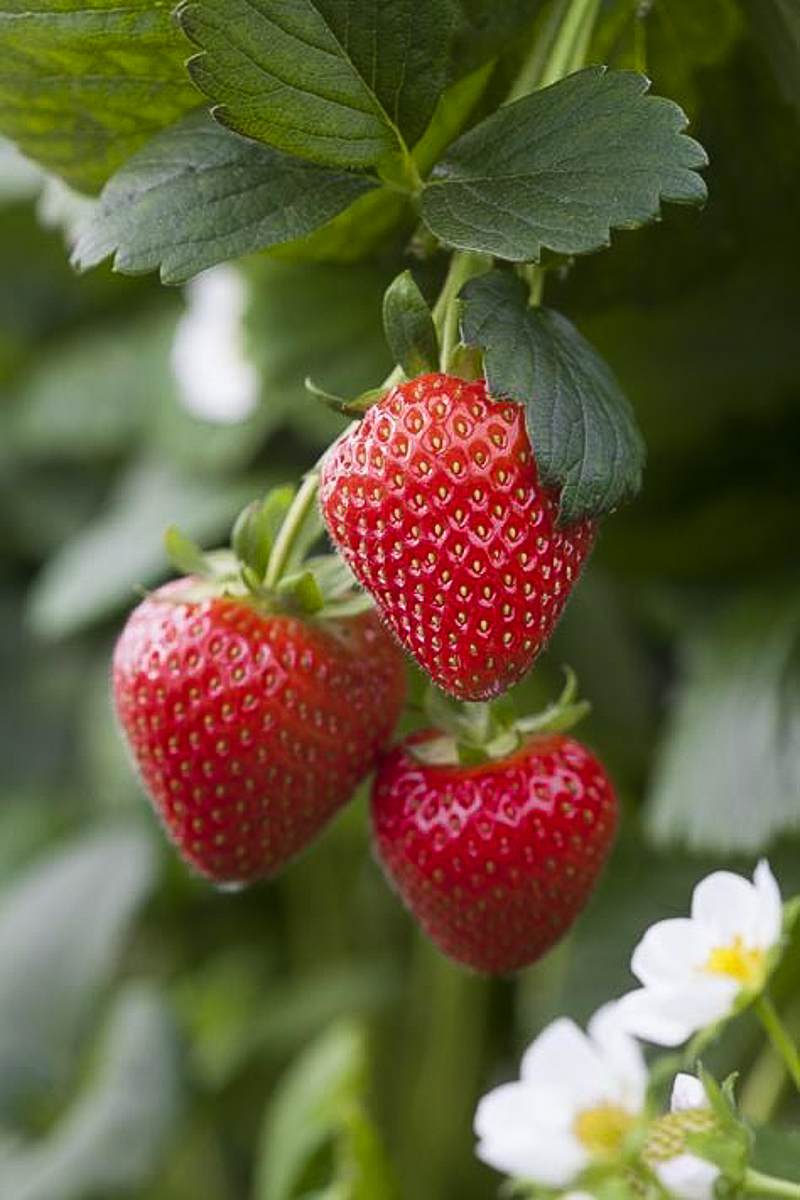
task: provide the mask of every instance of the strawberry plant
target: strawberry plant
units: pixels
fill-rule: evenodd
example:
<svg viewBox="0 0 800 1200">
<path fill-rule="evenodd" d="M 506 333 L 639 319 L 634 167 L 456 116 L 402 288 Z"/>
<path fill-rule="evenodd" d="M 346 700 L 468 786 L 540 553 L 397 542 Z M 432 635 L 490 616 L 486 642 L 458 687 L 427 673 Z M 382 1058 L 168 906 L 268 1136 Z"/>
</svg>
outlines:
<svg viewBox="0 0 800 1200">
<path fill-rule="evenodd" d="M 796 289 L 800 17 L 794 0 L 429 0 L 182 0 L 0 2 L 0 647 L 6 679 L 0 737 L 0 1193 L 11 1200 L 85 1200 L 124 1193 L 162 1200 L 475 1198 L 494 1194 L 498 1170 L 529 1196 L 798 1195 L 798 800 L 797 372 Z M 670 1050 L 645 1061 L 640 1040 Z"/>
</svg>

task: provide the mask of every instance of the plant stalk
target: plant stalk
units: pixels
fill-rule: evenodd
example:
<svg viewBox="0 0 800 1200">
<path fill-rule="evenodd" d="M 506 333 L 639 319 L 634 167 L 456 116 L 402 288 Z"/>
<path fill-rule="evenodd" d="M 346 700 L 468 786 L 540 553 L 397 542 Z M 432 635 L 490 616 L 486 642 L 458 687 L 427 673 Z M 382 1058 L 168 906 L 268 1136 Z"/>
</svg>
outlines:
<svg viewBox="0 0 800 1200">
<path fill-rule="evenodd" d="M 788 1031 L 781 1020 L 770 998 L 765 995 L 760 995 L 755 1003 L 754 1008 L 773 1046 L 785 1063 L 788 1071 L 798 1091 L 800 1091 L 800 1054 Z"/>
<path fill-rule="evenodd" d="M 274 545 L 263 585 L 268 589 L 275 587 L 281 578 L 291 554 L 297 536 L 315 505 L 319 483 L 319 475 L 315 470 L 305 476 L 296 496 L 282 524 Z"/>
<path fill-rule="evenodd" d="M 746 1173 L 744 1182 L 745 1188 L 745 1194 L 749 1195 L 753 1194 L 776 1197 L 800 1198 L 800 1183 L 794 1183 L 785 1179 L 764 1174 L 750 1168 Z"/>
</svg>

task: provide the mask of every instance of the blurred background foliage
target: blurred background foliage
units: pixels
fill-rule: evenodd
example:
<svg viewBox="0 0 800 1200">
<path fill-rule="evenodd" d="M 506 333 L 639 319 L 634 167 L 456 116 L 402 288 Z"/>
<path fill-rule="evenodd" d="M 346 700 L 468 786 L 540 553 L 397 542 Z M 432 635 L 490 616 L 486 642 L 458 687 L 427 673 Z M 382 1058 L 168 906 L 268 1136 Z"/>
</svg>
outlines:
<svg viewBox="0 0 800 1200">
<path fill-rule="evenodd" d="M 305 396 L 304 376 L 343 396 L 377 385 L 391 366 L 380 323 L 381 292 L 403 264 L 408 235 L 371 197 L 291 255 L 245 261 L 247 351 L 260 376 L 260 403 L 246 419 L 223 425 L 188 412 L 170 368 L 170 347 L 186 298 L 154 279 L 71 272 L 61 233 L 84 204 L 0 145 L 0 763 L 0 1194 L 4 1200 L 102 1200 L 122 1192 L 145 1200 L 468 1200 L 493 1194 L 496 1179 L 472 1157 L 471 1115 L 480 1092 L 511 1074 L 522 1046 L 555 1013 L 582 1018 L 632 984 L 626 967 L 633 942 L 651 920 L 685 911 L 693 882 L 720 863 L 745 869 L 767 851 L 786 895 L 800 891 L 800 584 L 797 555 L 800 364 L 797 341 L 800 181 L 800 15 L 788 0 L 738 6 L 733 0 L 656 0 L 648 27 L 648 67 L 656 90 L 682 102 L 710 156 L 708 207 L 700 214 L 671 209 L 661 225 L 616 237 L 611 251 L 562 269 L 548 283 L 548 298 L 571 316 L 613 365 L 635 406 L 649 446 L 646 487 L 636 503 L 606 521 L 592 562 L 541 665 L 517 691 L 520 712 L 553 694 L 563 662 L 574 666 L 594 710 L 582 733 L 611 767 L 626 805 L 621 839 L 595 900 L 569 939 L 518 979 L 485 981 L 454 968 L 425 944 L 384 884 L 369 852 L 362 793 L 300 861 L 270 884 L 225 896 L 189 874 L 165 846 L 116 736 L 108 700 L 109 649 L 137 590 L 166 577 L 160 535 L 171 521 L 212 546 L 245 500 L 307 468 L 341 425 Z M 785 1125 L 800 1115 L 782 1096 L 780 1072 L 745 1015 L 711 1066 L 741 1066 L 744 1107 L 758 1121 L 777 1108 Z M 605 3 L 591 60 L 631 66 L 637 53 L 630 4 Z M 792 947 L 775 985 L 787 1019 L 800 1034 L 800 946 Z M 759 1140 L 759 1166 L 777 1171 L 797 1168 L 797 1135 L 772 1132 Z M 513 73 L 514 49 L 481 79 L 491 97 Z"/>
</svg>

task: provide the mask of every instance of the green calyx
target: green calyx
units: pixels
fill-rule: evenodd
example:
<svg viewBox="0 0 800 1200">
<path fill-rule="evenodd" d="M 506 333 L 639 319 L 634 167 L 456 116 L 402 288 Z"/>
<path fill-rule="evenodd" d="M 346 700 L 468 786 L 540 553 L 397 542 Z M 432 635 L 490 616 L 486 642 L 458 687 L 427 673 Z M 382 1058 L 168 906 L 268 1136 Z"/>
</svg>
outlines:
<svg viewBox="0 0 800 1200">
<path fill-rule="evenodd" d="M 586 716 L 590 709 L 589 702 L 577 700 L 577 679 L 571 668 L 566 668 L 566 683 L 558 699 L 539 713 L 517 718 L 508 697 L 489 703 L 460 703 L 450 700 L 437 690 L 430 689 L 424 703 L 425 711 L 441 736 L 411 746 L 411 753 L 426 765 L 472 765 L 501 760 L 512 755 L 534 736 L 566 731 Z"/>
<path fill-rule="evenodd" d="M 235 596 L 266 612 L 288 612 L 304 617 L 328 618 L 354 616 L 373 607 L 370 598 L 357 589 L 349 569 L 337 555 L 309 555 L 324 531 L 317 505 L 318 475 L 310 472 L 297 490 L 291 485 L 275 488 L 265 498 L 251 502 L 239 515 L 233 526 L 230 548 L 207 553 L 173 526 L 166 531 L 164 541 L 166 553 L 178 570 L 197 579 L 190 592 L 197 599 L 219 596 Z"/>
</svg>

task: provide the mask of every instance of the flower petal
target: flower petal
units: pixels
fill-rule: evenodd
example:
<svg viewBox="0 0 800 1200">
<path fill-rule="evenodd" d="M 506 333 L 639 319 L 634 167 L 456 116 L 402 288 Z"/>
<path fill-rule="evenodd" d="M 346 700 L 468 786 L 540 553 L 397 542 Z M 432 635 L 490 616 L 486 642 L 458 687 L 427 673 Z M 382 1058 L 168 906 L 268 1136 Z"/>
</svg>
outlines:
<svg viewBox="0 0 800 1200">
<path fill-rule="evenodd" d="M 703 959 L 706 946 L 699 941 L 697 924 L 687 918 L 675 918 L 658 922 L 649 928 L 634 950 L 631 962 L 632 971 L 644 986 L 657 986 L 664 983 L 674 984 L 679 976 L 691 973 Z"/>
<path fill-rule="evenodd" d="M 611 1076 L 617 1081 L 616 1099 L 631 1112 L 637 1113 L 643 1108 L 647 1087 L 648 1073 L 644 1057 L 639 1047 L 620 1020 L 617 1002 L 611 1002 L 602 1006 L 589 1021 L 588 1034 L 596 1044 Z"/>
<path fill-rule="evenodd" d="M 479 1141 L 475 1152 L 487 1164 L 505 1173 L 548 1185 L 561 1186 L 569 1184 L 588 1162 L 588 1154 L 571 1131 L 571 1123 L 564 1120 L 564 1112 L 558 1113 L 559 1097 L 548 1095 L 522 1082 L 503 1085 L 484 1096 L 478 1104 L 474 1125 Z"/>
<path fill-rule="evenodd" d="M 664 1163 L 657 1164 L 654 1169 L 662 1185 L 670 1192 L 681 1200 L 712 1200 L 714 1193 L 714 1185 L 720 1173 L 719 1168 L 693 1154 L 685 1153 L 676 1156 Z"/>
<path fill-rule="evenodd" d="M 717 871 L 704 878 L 694 889 L 691 911 L 693 920 L 707 926 L 715 945 L 722 947 L 731 945 L 737 936 L 752 946 L 752 935 L 756 926 L 759 907 L 759 895 L 754 885 L 740 875 L 726 871 Z"/>
<path fill-rule="evenodd" d="M 521 1075 L 524 1080 L 557 1089 L 567 1098 L 575 1114 L 608 1094 L 609 1074 L 595 1046 L 573 1021 L 567 1018 L 561 1018 L 548 1025 L 526 1051 L 521 1063 Z"/>
<path fill-rule="evenodd" d="M 692 1018 L 673 1016 L 664 1012 L 658 1002 L 657 996 L 651 989 L 641 988 L 628 993 L 617 1001 L 618 1018 L 622 1027 L 630 1034 L 657 1045 L 668 1046 L 677 1046 L 688 1040 L 695 1028 Z"/>
<path fill-rule="evenodd" d="M 765 949 L 770 948 L 778 941 L 782 933 L 783 917 L 782 899 L 778 885 L 767 861 L 763 859 L 757 864 L 754 874 L 754 885 L 757 896 L 757 910 L 753 934 L 753 945 Z"/>
<path fill-rule="evenodd" d="M 676 1075 L 673 1085 L 670 1107 L 672 1112 L 680 1112 L 708 1107 L 709 1103 L 703 1085 L 699 1079 L 690 1074 L 682 1072 Z"/>
</svg>

